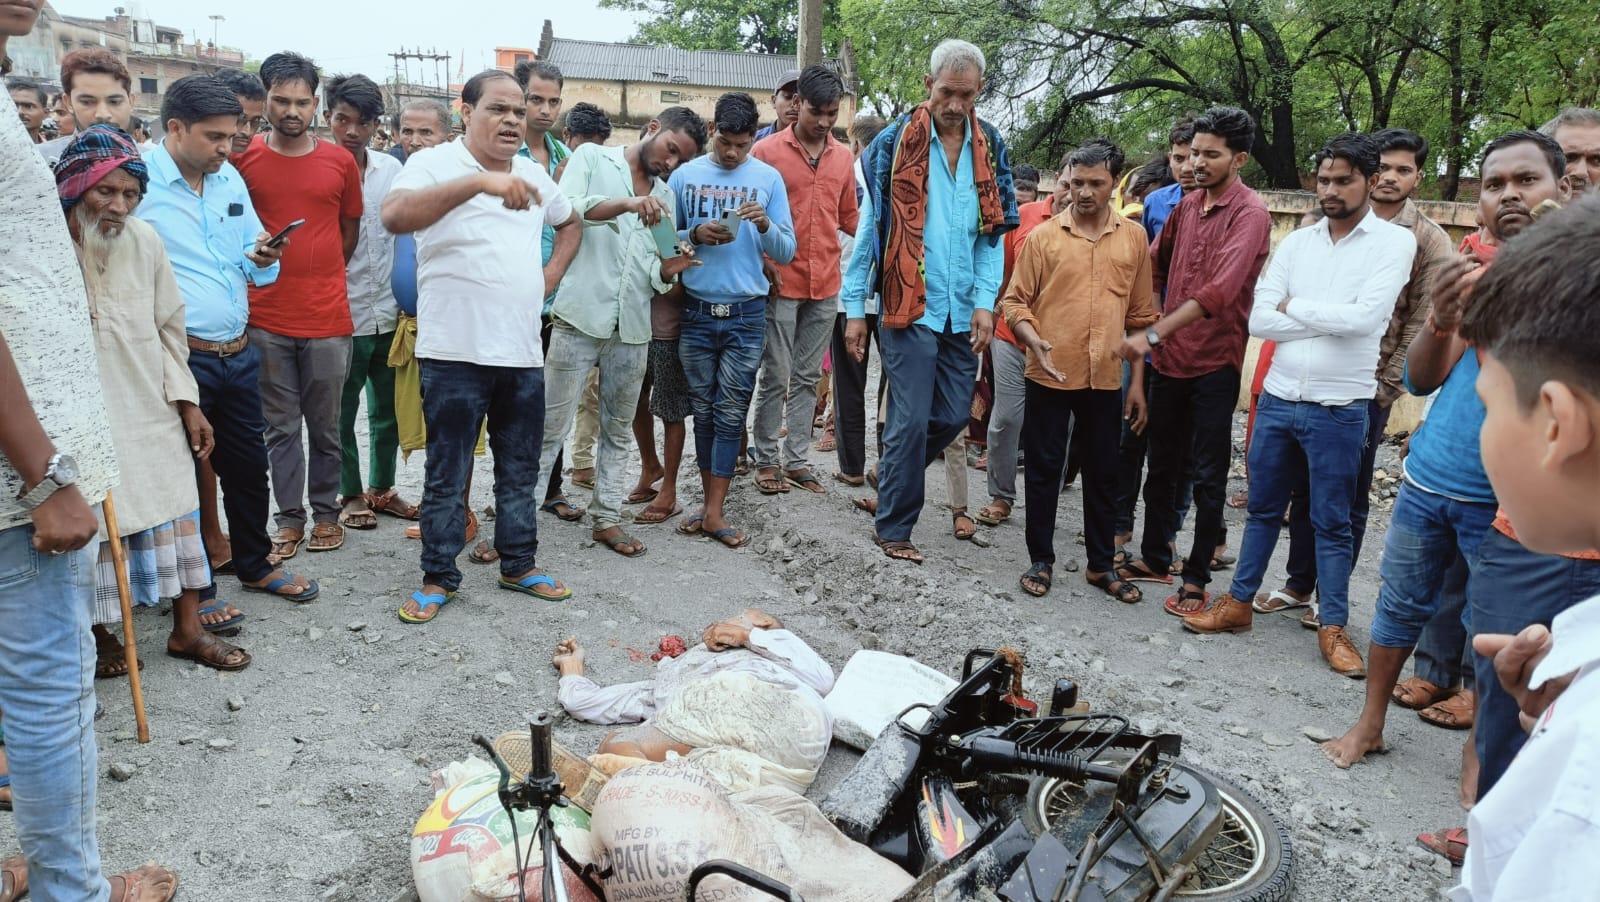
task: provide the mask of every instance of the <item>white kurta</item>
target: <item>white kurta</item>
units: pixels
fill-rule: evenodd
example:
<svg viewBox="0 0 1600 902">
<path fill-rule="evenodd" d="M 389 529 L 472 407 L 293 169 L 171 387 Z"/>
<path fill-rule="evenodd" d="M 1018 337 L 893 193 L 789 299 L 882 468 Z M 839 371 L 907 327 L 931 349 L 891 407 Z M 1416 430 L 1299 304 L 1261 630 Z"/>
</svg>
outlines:
<svg viewBox="0 0 1600 902">
<path fill-rule="evenodd" d="M 111 427 L 111 438 L 122 479 L 114 494 L 119 531 L 124 537 L 158 526 L 195 511 L 199 507 L 192 453 L 175 403 L 182 401 L 198 403 L 198 387 L 189 368 L 184 305 L 166 252 L 154 228 L 131 216 L 109 259 L 103 283 L 111 288 L 104 294 L 91 293 L 90 306 L 100 373 Z"/>
</svg>

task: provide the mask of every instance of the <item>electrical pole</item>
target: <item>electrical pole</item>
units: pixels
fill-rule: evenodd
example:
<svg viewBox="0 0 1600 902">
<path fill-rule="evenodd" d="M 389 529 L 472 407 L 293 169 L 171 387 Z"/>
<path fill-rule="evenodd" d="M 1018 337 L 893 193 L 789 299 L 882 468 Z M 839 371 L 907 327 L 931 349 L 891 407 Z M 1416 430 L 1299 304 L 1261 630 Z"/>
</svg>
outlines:
<svg viewBox="0 0 1600 902">
<path fill-rule="evenodd" d="M 823 0 L 799 0 L 799 29 L 797 45 L 797 61 L 800 68 L 820 63 L 822 58 Z"/>
</svg>

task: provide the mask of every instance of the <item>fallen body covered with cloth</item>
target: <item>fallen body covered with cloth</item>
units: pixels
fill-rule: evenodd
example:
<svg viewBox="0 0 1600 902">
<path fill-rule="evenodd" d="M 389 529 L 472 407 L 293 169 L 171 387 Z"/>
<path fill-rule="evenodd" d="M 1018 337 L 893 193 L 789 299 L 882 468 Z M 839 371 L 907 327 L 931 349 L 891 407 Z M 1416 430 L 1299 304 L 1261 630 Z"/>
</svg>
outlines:
<svg viewBox="0 0 1600 902">
<path fill-rule="evenodd" d="M 558 645 L 553 662 L 560 672 L 558 699 L 565 710 L 578 719 L 599 724 L 640 724 L 611 734 L 600 745 L 596 764 L 609 772 L 640 760 L 665 761 L 672 753 L 696 762 L 731 792 L 774 784 L 803 794 L 816 777 L 832 738 L 832 720 L 822 700 L 833 686 L 834 673 L 815 651 L 768 613 L 749 608 L 737 616 L 705 628 L 700 643 L 678 657 L 661 659 L 652 680 L 601 687 L 584 675 L 584 649 L 570 637 Z"/>
</svg>

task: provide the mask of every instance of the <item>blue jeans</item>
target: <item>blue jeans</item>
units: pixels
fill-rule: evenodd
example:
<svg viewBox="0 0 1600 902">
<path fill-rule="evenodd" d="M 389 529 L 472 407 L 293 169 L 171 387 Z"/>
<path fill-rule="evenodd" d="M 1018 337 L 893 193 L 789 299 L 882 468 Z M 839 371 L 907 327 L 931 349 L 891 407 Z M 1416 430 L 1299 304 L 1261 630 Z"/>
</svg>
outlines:
<svg viewBox="0 0 1600 902">
<path fill-rule="evenodd" d="M 1302 473 L 1309 473 L 1311 519 L 1315 529 L 1315 550 L 1321 581 L 1320 623 L 1324 626 L 1347 626 L 1349 604 L 1348 589 L 1353 560 L 1350 510 L 1367 430 L 1367 405 L 1363 402 L 1334 406 L 1284 400 L 1265 392 L 1260 398 L 1248 456 L 1251 482 L 1246 525 L 1231 593 L 1236 600 L 1249 602 L 1259 590 L 1277 541 L 1288 500 Z"/>
<path fill-rule="evenodd" d="M 55 902 L 108 899 L 110 887 L 102 875 L 96 832 L 97 755 L 93 725 L 95 707 L 93 676 L 96 654 L 90 631 L 95 581 L 94 542 L 84 550 L 53 556 L 33 550 L 31 525 L 0 530 L 0 657 L 0 699 L 14 800 L 16 834 L 28 862 L 32 899 Z"/>
<path fill-rule="evenodd" d="M 909 541 L 925 500 L 925 471 L 967 426 L 979 360 L 970 347 L 970 332 L 934 332 L 925 326 L 914 324 L 904 328 L 879 327 L 879 342 L 884 375 L 890 382 L 883 447 L 878 466 L 879 507 L 876 519 L 876 534 L 884 541 Z"/>
<path fill-rule="evenodd" d="M 1303 478 L 1292 494 L 1289 515 L 1290 544 L 1287 563 L 1287 587 L 1301 596 L 1309 595 L 1317 586 L 1317 561 L 1314 538 L 1315 534 L 1310 514 L 1309 482 Z M 1374 400 L 1367 403 L 1368 421 L 1367 434 L 1350 509 L 1353 544 L 1352 561 L 1359 558 L 1369 517 L 1371 488 L 1374 475 L 1376 452 L 1385 432 L 1391 409 L 1381 406 Z"/>
<path fill-rule="evenodd" d="M 503 576 L 518 577 L 534 569 L 537 548 L 536 497 L 544 421 L 544 376 L 542 368 L 493 367 L 461 362 L 420 359 L 423 411 L 427 437 L 424 495 L 421 507 L 422 565 L 425 583 L 456 591 L 463 577 L 455 562 L 465 544 L 466 513 L 462 498 L 472 465 L 473 451 L 485 419 L 494 464 L 496 517 L 494 542 Z"/>
<path fill-rule="evenodd" d="M 1468 598 L 1478 577 L 1472 565 L 1480 543 L 1491 528 L 1495 513 L 1495 504 L 1462 501 L 1439 495 L 1405 481 L 1396 497 L 1380 566 L 1381 585 L 1370 633 L 1372 644 L 1389 648 L 1413 648 L 1438 607 L 1440 588 L 1453 561 L 1459 555 L 1469 562 Z"/>
<path fill-rule="evenodd" d="M 1475 684 L 1473 653 L 1468 640 L 1467 586 L 1469 568 L 1465 559 L 1457 557 L 1447 573 L 1439 592 L 1438 609 L 1423 630 L 1416 644 L 1414 666 L 1415 675 L 1440 687 L 1473 689 Z"/>
<path fill-rule="evenodd" d="M 1600 562 L 1534 553 L 1497 530 L 1491 529 L 1468 560 L 1472 563 L 1467 595 L 1473 635 L 1488 633 L 1514 634 L 1535 623 L 1549 626 L 1557 614 L 1600 593 Z M 1517 702 L 1501 687 L 1490 659 L 1474 654 L 1478 694 L 1475 741 L 1480 764 L 1478 799 L 1482 799 L 1505 772 L 1528 737 L 1519 724 Z"/>
<path fill-rule="evenodd" d="M 679 338 L 679 355 L 690 390 L 698 468 L 718 478 L 732 478 L 736 469 L 745 426 L 764 347 L 767 319 L 763 297 L 730 305 L 731 316 L 713 317 L 713 307 L 723 307 L 690 297 L 684 301 Z"/>
</svg>

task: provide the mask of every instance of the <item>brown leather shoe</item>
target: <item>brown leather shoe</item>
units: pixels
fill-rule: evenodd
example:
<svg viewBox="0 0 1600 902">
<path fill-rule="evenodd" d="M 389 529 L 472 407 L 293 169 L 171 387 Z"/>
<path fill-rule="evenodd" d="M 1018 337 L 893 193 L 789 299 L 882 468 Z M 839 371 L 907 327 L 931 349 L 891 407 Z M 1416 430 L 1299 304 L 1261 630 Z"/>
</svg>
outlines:
<svg viewBox="0 0 1600 902">
<path fill-rule="evenodd" d="M 1344 628 L 1336 626 L 1324 626 L 1318 629 L 1319 644 L 1322 655 L 1336 673 L 1355 679 L 1360 679 L 1366 677 L 1366 669 L 1359 651 L 1349 638 Z"/>
<path fill-rule="evenodd" d="M 1237 633 L 1249 632 L 1252 628 L 1252 609 L 1249 602 L 1235 600 L 1230 594 L 1220 595 L 1212 606 L 1198 613 L 1183 617 L 1183 627 L 1191 632 L 1209 634 L 1226 632 Z"/>
</svg>

